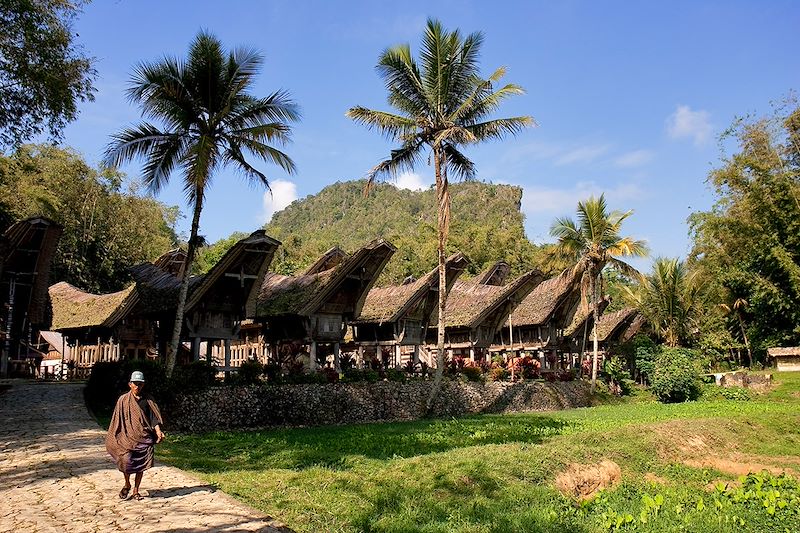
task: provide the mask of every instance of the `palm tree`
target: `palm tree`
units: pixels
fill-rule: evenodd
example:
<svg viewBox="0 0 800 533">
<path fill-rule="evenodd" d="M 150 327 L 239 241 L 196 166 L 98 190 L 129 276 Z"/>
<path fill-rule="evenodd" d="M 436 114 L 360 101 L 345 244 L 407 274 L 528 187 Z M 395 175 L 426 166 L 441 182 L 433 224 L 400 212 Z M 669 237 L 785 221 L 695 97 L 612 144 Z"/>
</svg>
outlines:
<svg viewBox="0 0 800 533">
<path fill-rule="evenodd" d="M 478 32 L 463 37 L 458 30 L 447 32 L 437 20 L 428 19 L 418 62 L 413 58 L 408 44 L 391 47 L 381 54 L 377 68 L 386 85 L 389 103 L 399 114 L 373 110 L 358 106 L 352 108 L 345 114 L 350 118 L 380 132 L 392 141 L 399 143 L 399 147 L 391 151 L 390 157 L 372 168 L 367 175 L 368 189 L 379 176 L 394 176 L 400 170 L 411 170 L 424 159 L 422 155 L 429 150 L 433 160 L 437 198 L 437 222 L 439 279 L 437 367 L 433 389 L 427 403 L 429 410 L 441 386 L 444 364 L 444 335 L 446 291 L 445 259 L 450 219 L 450 199 L 448 189 L 448 173 L 458 178 L 470 179 L 475 176 L 475 165 L 459 150 L 462 146 L 517 133 L 534 122 L 529 115 L 495 120 L 488 118 L 506 98 L 524 93 L 523 88 L 513 84 L 495 87 L 507 71 L 500 67 L 487 79 L 481 78 L 478 67 L 478 57 L 484 36 Z"/>
<path fill-rule="evenodd" d="M 625 286 L 626 298 L 637 307 L 659 337 L 670 347 L 680 346 L 691 334 L 699 302 L 699 288 L 692 273 L 688 271 L 685 264 L 677 259 L 657 258 L 654 262 L 652 272 L 643 279 L 638 287 L 630 288 Z"/>
<path fill-rule="evenodd" d="M 144 117 L 163 122 L 163 129 L 146 121 L 114 134 L 106 152 L 105 162 L 114 167 L 136 158 L 143 159 L 143 182 L 152 194 L 157 194 L 167 183 L 176 169 L 182 176 L 185 194 L 193 210 L 192 222 L 186 260 L 184 264 L 173 332 L 166 358 L 167 375 L 171 375 L 175 363 L 191 269 L 198 242 L 199 221 L 207 190 L 216 171 L 227 165 L 234 165 L 249 181 L 269 187 L 268 177 L 248 162 L 245 153 L 279 166 L 290 174 L 296 170 L 291 158 L 270 144 L 284 144 L 289 141 L 290 129 L 287 123 L 299 119 L 299 109 L 284 91 L 278 91 L 265 98 L 257 98 L 247 93 L 262 63 L 262 57 L 256 50 L 241 48 L 227 53 L 218 39 L 203 30 L 194 38 L 186 60 L 170 57 L 154 63 L 141 63 L 133 73 L 127 93 L 129 100 L 141 106 Z"/>
<path fill-rule="evenodd" d="M 746 349 L 748 357 L 748 367 L 752 365 L 752 352 L 744 322 L 744 315 L 749 305 L 748 300 L 738 297 L 733 299 L 733 303 L 722 303 L 718 305 L 726 315 L 734 314 L 736 318 Z"/>
<path fill-rule="evenodd" d="M 594 324 L 598 323 L 600 302 L 601 274 L 604 268 L 608 266 L 629 277 L 640 278 L 640 274 L 631 266 L 616 257 L 621 256 L 647 256 L 647 249 L 644 242 L 620 235 L 621 224 L 634 212 L 628 211 L 623 213 L 616 211 L 609 213 L 603 194 L 599 198 L 591 197 L 586 201 L 578 202 L 577 212 L 578 222 L 566 217 L 556 219 L 550 230 L 551 235 L 558 239 L 556 251 L 559 256 L 571 258 L 574 262 L 573 271 L 582 276 L 582 283 L 588 289 L 593 315 Z M 591 386 L 593 392 L 595 388 L 598 368 L 598 335 L 595 327 L 593 338 L 593 356 Z"/>
</svg>

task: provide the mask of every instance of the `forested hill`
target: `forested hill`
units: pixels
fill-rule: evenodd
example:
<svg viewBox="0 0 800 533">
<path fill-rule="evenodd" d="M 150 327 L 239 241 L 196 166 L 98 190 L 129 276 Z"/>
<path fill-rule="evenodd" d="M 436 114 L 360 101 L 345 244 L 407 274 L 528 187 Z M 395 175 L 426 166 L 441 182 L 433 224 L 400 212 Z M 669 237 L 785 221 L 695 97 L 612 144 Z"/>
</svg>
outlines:
<svg viewBox="0 0 800 533">
<path fill-rule="evenodd" d="M 267 234 L 281 241 L 283 245 L 277 253 L 271 270 L 283 273 L 294 273 L 306 267 L 332 246 L 338 245 L 349 254 L 374 238 L 384 238 L 396 246 L 397 250 L 381 279 L 380 283 L 395 283 L 410 275 L 418 277 L 436 266 L 436 212 L 435 191 L 431 189 L 417 192 L 399 188 L 387 183 L 378 183 L 364 196 L 365 181 L 336 182 L 316 194 L 294 202 L 275 216 L 265 227 Z M 463 251 L 471 260 L 470 274 L 474 274 L 496 260 L 505 260 L 512 266 L 512 275 L 528 270 L 539 263 L 539 250 L 525 237 L 520 206 L 522 191 L 519 187 L 473 182 L 451 184 L 452 213 L 448 252 Z"/>
</svg>

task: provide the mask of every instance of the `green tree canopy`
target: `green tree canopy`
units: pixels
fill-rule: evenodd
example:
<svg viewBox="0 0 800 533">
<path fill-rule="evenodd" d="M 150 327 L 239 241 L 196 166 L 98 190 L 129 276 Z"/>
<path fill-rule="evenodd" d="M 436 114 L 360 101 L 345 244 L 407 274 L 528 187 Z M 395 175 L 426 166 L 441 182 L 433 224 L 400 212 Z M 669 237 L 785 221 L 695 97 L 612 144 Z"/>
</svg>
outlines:
<svg viewBox="0 0 800 533">
<path fill-rule="evenodd" d="M 0 113 L 0 146 L 16 145 L 47 130 L 53 139 L 60 139 L 63 126 L 77 118 L 77 102 L 95 99 L 93 84 L 96 74 L 92 66 L 92 61 L 74 41 L 73 21 L 83 2 L 62 0 L 0 0 Z"/>
<path fill-rule="evenodd" d="M 753 349 L 755 357 L 764 358 L 766 348 L 777 345 L 797 345 L 800 341 L 800 109 L 796 102 L 790 101 L 778 107 L 772 116 L 758 119 L 738 119 L 725 134 L 723 140 L 734 140 L 738 151 L 731 155 L 723 155 L 721 165 L 709 174 L 708 181 L 718 199 L 710 211 L 695 213 L 688 218 L 694 243 L 689 260 L 692 268 L 696 269 L 704 287 L 710 313 L 719 313 L 719 304 L 725 304 L 731 307 L 738 301 L 748 302 L 725 316 L 731 331 L 741 331 Z"/>
<path fill-rule="evenodd" d="M 44 216 L 61 224 L 64 228 L 51 274 L 53 282 L 66 281 L 83 289 L 95 292 L 107 292 L 121 289 L 131 279 L 126 269 L 135 264 L 154 259 L 174 245 L 176 238 L 173 227 L 178 213 L 177 208 L 169 208 L 151 198 L 140 196 L 134 183 L 123 188 L 123 174 L 107 169 L 92 169 L 73 151 L 46 145 L 24 145 L 8 157 L 0 156 L 0 201 L 8 215 L 7 224 L 32 216 Z"/>
</svg>

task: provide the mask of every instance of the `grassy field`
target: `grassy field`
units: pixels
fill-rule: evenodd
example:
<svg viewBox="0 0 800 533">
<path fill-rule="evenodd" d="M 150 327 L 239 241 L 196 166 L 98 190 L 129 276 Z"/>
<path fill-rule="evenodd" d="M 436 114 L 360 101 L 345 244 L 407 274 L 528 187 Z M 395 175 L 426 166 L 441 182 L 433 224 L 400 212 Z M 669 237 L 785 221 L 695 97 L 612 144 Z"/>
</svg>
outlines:
<svg viewBox="0 0 800 533">
<path fill-rule="evenodd" d="M 800 490 L 796 481 L 800 472 L 800 373 L 776 374 L 777 388 L 746 402 L 714 399 L 667 406 L 646 400 L 542 414 L 493 415 L 403 423 L 278 430 L 219 432 L 196 436 L 172 436 L 158 449 L 161 461 L 195 472 L 199 477 L 283 522 L 296 531 L 446 532 L 595 531 L 800 531 Z M 579 502 L 558 492 L 552 481 L 572 463 L 593 464 L 605 459 L 620 465 L 622 481 L 589 501 Z M 759 475 L 741 476 L 751 471 Z"/>
</svg>

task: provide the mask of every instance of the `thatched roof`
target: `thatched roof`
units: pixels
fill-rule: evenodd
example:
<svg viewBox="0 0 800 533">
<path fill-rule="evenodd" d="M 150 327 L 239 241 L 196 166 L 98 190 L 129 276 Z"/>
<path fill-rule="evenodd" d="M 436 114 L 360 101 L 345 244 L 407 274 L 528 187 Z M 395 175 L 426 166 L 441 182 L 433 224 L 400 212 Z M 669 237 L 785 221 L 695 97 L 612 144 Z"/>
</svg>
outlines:
<svg viewBox="0 0 800 533">
<path fill-rule="evenodd" d="M 98 295 L 83 291 L 65 282 L 60 282 L 48 288 L 52 306 L 53 315 L 51 331 L 60 331 L 93 327 L 111 328 L 119 322 L 135 305 L 137 297 L 134 284 L 123 290 L 114 293 Z"/>
<path fill-rule="evenodd" d="M 596 326 L 598 338 L 599 342 L 607 342 L 613 340 L 624 332 L 638 314 L 638 310 L 634 308 L 630 307 L 611 313 L 602 315 Z"/>
<path fill-rule="evenodd" d="M 389 286 L 370 289 L 360 314 L 354 323 L 374 323 L 395 322 L 432 292 L 438 292 L 439 279 L 438 266 L 418 280 L 398 286 Z M 448 288 L 452 288 L 453 284 L 465 269 L 469 261 L 462 253 L 458 252 L 449 257 L 446 261 L 446 278 Z M 435 311 L 435 307 L 430 311 Z"/>
<path fill-rule="evenodd" d="M 521 301 L 538 285 L 542 282 L 543 276 L 539 271 L 532 271 L 518 277 L 505 286 L 488 285 L 477 283 L 473 280 L 465 281 L 458 280 L 454 283 L 447 300 L 447 314 L 445 320 L 446 327 L 478 327 L 484 319 L 501 305 L 512 301 L 515 306 Z M 477 280 L 484 279 L 483 275 L 479 276 Z"/>
<path fill-rule="evenodd" d="M 500 286 L 504 284 L 510 272 L 510 265 L 503 261 L 498 261 L 479 274 L 473 281 L 477 284 L 484 285 L 491 285 Z"/>
<path fill-rule="evenodd" d="M 12 272 L 17 283 L 31 287 L 30 291 L 17 291 L 15 308 L 29 323 L 41 325 L 47 321 L 48 304 L 47 299 L 51 262 L 63 229 L 60 225 L 51 220 L 41 217 L 34 217 L 17 222 L 9 227 L 0 237 L 0 285 L 6 285 Z M 4 286 L 0 293 L 0 303 L 4 303 L 9 291 Z M 20 325 L 21 321 L 15 318 L 15 322 Z"/>
<path fill-rule="evenodd" d="M 334 246 L 327 251 L 318 259 L 304 271 L 303 275 L 308 275 L 317 274 L 333 268 L 337 266 L 347 258 L 347 254 L 339 246 Z"/>
<path fill-rule="evenodd" d="M 180 248 L 175 248 L 165 253 L 154 261 L 153 264 L 161 270 L 165 271 L 177 276 L 181 275 L 187 255 L 186 251 Z"/>
<path fill-rule="evenodd" d="M 232 291 L 238 292 L 235 304 L 247 316 L 254 316 L 258 291 L 267 273 L 267 269 L 280 242 L 266 235 L 263 230 L 258 230 L 232 246 L 220 260 L 204 275 L 194 276 L 190 279 L 185 311 L 189 313 L 203 301 L 208 305 L 221 305 L 223 300 L 230 300 Z M 142 312 L 148 314 L 173 311 L 177 305 L 181 281 L 169 268 L 173 263 L 162 261 L 163 256 L 158 261 L 161 267 L 156 264 L 145 263 L 131 268 L 131 273 L 136 283 L 142 304 Z M 233 305 L 229 302 L 225 305 Z"/>
<path fill-rule="evenodd" d="M 773 348 L 767 348 L 768 356 L 773 357 L 796 357 L 800 356 L 800 347 L 773 347 Z"/>
<path fill-rule="evenodd" d="M 577 334 L 582 335 L 583 329 L 588 320 L 587 331 L 591 332 L 593 327 L 593 311 L 592 306 L 587 304 L 583 305 L 576 305 L 575 310 L 571 317 L 570 322 L 563 332 L 563 337 L 572 337 Z M 598 304 L 600 316 L 601 320 L 605 309 L 611 304 L 610 297 L 604 297 Z"/>
<path fill-rule="evenodd" d="M 309 316 L 319 312 L 336 312 L 354 317 L 360 313 L 368 292 L 395 251 L 395 247 L 382 239 L 371 242 L 340 262 L 337 266 L 321 272 L 296 276 L 285 276 L 269 272 L 265 277 L 258 298 L 257 317 L 289 315 Z"/>
<path fill-rule="evenodd" d="M 557 310 L 566 302 L 574 291 L 580 291 L 580 274 L 573 272 L 572 269 L 567 269 L 557 276 L 541 283 L 532 291 L 527 296 L 515 309 L 509 318 L 514 327 L 521 326 L 533 326 L 546 324 Z"/>
</svg>

